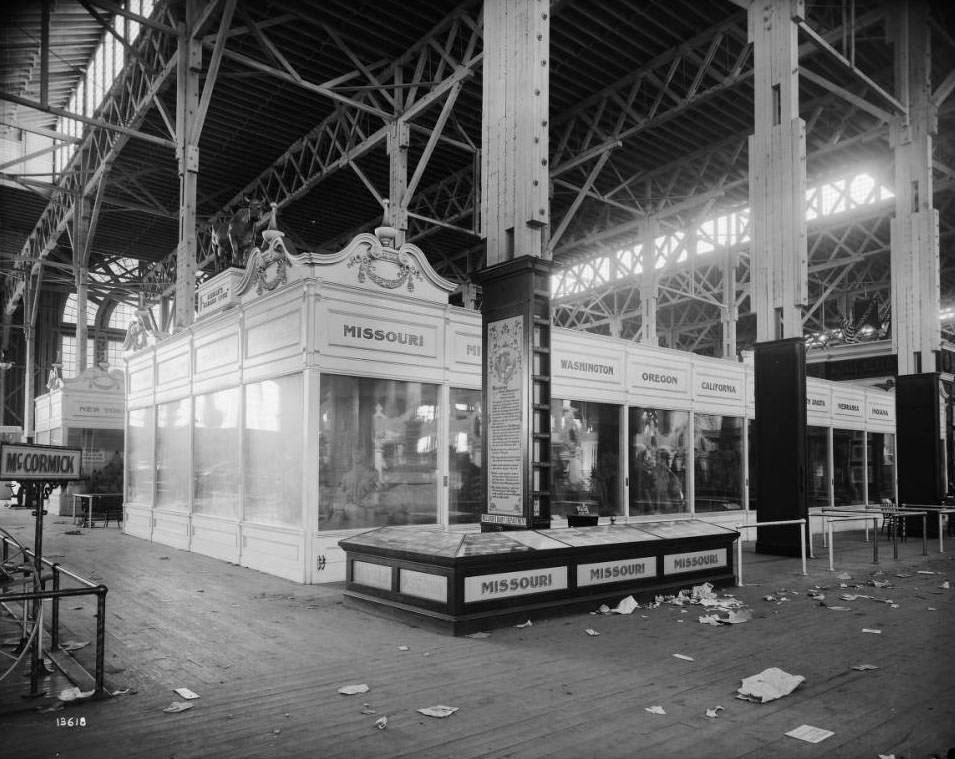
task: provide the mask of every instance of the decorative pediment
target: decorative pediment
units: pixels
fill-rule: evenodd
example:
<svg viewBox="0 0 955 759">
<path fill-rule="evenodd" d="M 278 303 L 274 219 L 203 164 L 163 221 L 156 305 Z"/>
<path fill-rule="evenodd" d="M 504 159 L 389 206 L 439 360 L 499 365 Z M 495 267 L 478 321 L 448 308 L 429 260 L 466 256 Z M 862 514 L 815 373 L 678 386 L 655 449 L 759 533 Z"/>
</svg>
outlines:
<svg viewBox="0 0 955 759">
<path fill-rule="evenodd" d="M 77 377 L 67 378 L 60 378 L 56 387 L 50 389 L 60 389 L 65 391 L 76 390 L 94 390 L 124 392 L 125 386 L 125 375 L 122 370 L 110 368 L 106 362 L 101 362 L 100 366 L 85 368 Z"/>
<path fill-rule="evenodd" d="M 281 241 L 280 232 L 263 251 L 253 251 L 240 292 L 244 292 L 255 282 L 259 293 L 272 289 L 280 283 L 307 277 L 319 277 L 328 282 L 355 286 L 378 292 L 383 291 L 436 303 L 447 303 L 448 296 L 457 286 L 434 271 L 421 248 L 409 243 L 394 248 L 395 230 L 390 227 L 378 227 L 374 234 L 359 233 L 341 251 L 334 253 L 288 253 Z"/>
</svg>

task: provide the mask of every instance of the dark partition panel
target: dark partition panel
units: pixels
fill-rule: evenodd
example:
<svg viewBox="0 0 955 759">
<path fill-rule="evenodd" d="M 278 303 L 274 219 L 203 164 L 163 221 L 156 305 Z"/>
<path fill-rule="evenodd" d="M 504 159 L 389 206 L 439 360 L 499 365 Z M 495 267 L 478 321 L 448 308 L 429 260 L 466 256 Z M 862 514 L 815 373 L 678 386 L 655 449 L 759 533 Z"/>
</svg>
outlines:
<svg viewBox="0 0 955 759">
<path fill-rule="evenodd" d="M 758 470 L 761 474 L 758 484 L 757 517 L 759 522 L 808 518 L 807 488 L 807 443 L 805 369 L 805 345 L 802 339 L 794 338 L 755 344 L 755 376 L 756 438 L 759 442 L 756 457 Z M 799 526 L 793 525 L 757 528 L 756 552 L 796 556 L 800 553 Z"/>
<path fill-rule="evenodd" d="M 939 504 L 944 494 L 944 461 L 939 376 L 934 372 L 912 375 L 899 375 L 896 382 L 896 407 L 898 478 L 899 502 L 906 505 Z M 920 519 L 908 519 L 907 533 L 920 535 L 922 528 Z M 937 536 L 937 519 L 929 518 L 926 525 L 930 535 Z"/>
</svg>

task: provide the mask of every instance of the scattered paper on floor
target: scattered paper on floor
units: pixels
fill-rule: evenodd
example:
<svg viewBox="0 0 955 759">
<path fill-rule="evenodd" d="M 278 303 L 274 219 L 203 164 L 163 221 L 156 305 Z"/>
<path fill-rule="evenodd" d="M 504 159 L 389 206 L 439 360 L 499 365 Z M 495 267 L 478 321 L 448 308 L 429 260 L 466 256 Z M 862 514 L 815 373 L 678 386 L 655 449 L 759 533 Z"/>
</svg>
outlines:
<svg viewBox="0 0 955 759">
<path fill-rule="evenodd" d="M 388 720 L 387 716 L 381 716 L 375 723 L 375 727 L 380 730 L 387 728 Z"/>
<path fill-rule="evenodd" d="M 599 632 L 593 629 L 589 628 L 588 627 L 585 631 L 588 636 L 595 637 L 600 635 L 600 633 Z"/>
<path fill-rule="evenodd" d="M 625 615 L 632 614 L 635 609 L 639 608 L 639 604 L 632 595 L 621 600 L 616 607 L 610 610 L 613 613 Z"/>
<path fill-rule="evenodd" d="M 755 675 L 743 679 L 737 693 L 737 698 L 760 703 L 765 703 L 780 698 L 789 694 L 805 680 L 804 676 L 790 674 L 776 667 L 771 667 Z"/>
<path fill-rule="evenodd" d="M 683 660 L 693 662 L 694 658 L 686 655 L 680 654 L 676 653 L 678 654 L 673 654 L 674 657 Z"/>
<path fill-rule="evenodd" d="M 526 622 L 515 625 L 513 626 L 518 629 L 529 627 L 533 625 L 532 621 L 528 619 Z"/>
<path fill-rule="evenodd" d="M 811 743 L 818 743 L 834 735 L 835 732 L 804 724 L 799 727 L 784 733 L 788 736 Z"/>
<path fill-rule="evenodd" d="M 174 689 L 174 692 L 178 694 L 182 699 L 190 700 L 199 698 L 198 694 L 188 688 L 182 687 Z"/>
<path fill-rule="evenodd" d="M 855 665 L 851 667 L 851 669 L 861 671 L 874 670 L 880 668 L 876 666 L 869 664 L 858 664 L 860 665 Z"/>
<path fill-rule="evenodd" d="M 419 708 L 417 711 L 423 715 L 439 718 L 447 717 L 458 711 L 459 707 L 448 706 L 444 705 L 436 705 L 434 706 Z"/>
<path fill-rule="evenodd" d="M 352 684 L 343 686 L 338 689 L 338 694 L 348 695 L 352 695 L 364 693 L 369 691 L 369 686 L 364 683 L 360 684 Z"/>
<path fill-rule="evenodd" d="M 862 628 L 863 633 L 879 634 L 883 633 L 881 629 L 863 628 Z"/>
<path fill-rule="evenodd" d="M 724 707 L 722 705 L 718 705 L 711 708 L 707 708 L 705 713 L 707 718 L 717 718 L 720 711 L 724 710 Z"/>
<path fill-rule="evenodd" d="M 184 711 L 193 708 L 195 704 L 191 701 L 187 702 L 174 701 L 164 708 L 162 712 L 171 713 L 175 713 Z"/>
<path fill-rule="evenodd" d="M 58 700 L 66 702 L 79 700 L 91 697 L 95 691 L 81 691 L 80 687 L 73 686 L 62 690 L 58 695 Z"/>
<path fill-rule="evenodd" d="M 654 705 L 655 706 L 645 707 L 645 711 L 655 714 L 666 715 L 666 713 L 662 706 Z"/>
</svg>

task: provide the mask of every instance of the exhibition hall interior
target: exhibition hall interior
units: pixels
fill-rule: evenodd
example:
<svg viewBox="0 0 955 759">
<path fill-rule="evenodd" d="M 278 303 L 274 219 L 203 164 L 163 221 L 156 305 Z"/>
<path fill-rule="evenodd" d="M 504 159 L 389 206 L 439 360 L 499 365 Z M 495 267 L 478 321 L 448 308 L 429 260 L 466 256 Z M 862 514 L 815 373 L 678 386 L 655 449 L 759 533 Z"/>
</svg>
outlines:
<svg viewBox="0 0 955 759">
<path fill-rule="evenodd" d="M 51 674 L 71 681 L 90 703 L 117 701 L 110 647 L 132 630 L 109 608 L 122 593 L 151 594 L 162 574 L 121 569 L 161 554 L 179 585 L 200 565 L 210 577 L 245 571 L 251 584 L 313 592 L 357 619 L 462 641 L 533 618 L 568 618 L 630 598 L 639 604 L 744 586 L 742 572 L 835 572 L 840 562 L 910 561 L 906 573 L 943 574 L 955 518 L 955 10 L 936 0 L 484 0 L 397 2 L 196 0 L 19 0 L 0 9 L 0 602 L 0 716 L 15 690 L 41 700 Z M 59 644 L 76 623 L 59 607 L 75 596 L 96 607 L 88 651 L 74 654 Z M 358 635 L 343 621 L 320 623 L 332 639 Z"/>
</svg>

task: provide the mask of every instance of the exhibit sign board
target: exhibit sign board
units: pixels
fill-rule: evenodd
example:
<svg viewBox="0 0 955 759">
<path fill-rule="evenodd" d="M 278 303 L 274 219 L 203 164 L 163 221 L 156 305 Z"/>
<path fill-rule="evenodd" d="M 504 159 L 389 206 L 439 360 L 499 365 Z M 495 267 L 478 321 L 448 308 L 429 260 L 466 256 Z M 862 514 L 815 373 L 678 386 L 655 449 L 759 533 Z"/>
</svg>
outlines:
<svg viewBox="0 0 955 759">
<path fill-rule="evenodd" d="M 556 566 L 525 571 L 505 572 L 487 575 L 468 576 L 464 578 L 464 603 L 470 603 L 567 589 L 567 566 Z"/>
<path fill-rule="evenodd" d="M 230 268 L 218 275 L 200 284 L 197 289 L 197 315 L 201 316 L 233 306 L 239 302 L 238 287 L 245 274 L 245 270 L 236 268 Z"/>
<path fill-rule="evenodd" d="M 609 583 L 614 583 L 629 580 L 651 578 L 656 575 L 656 556 L 640 557 L 614 561 L 604 561 L 596 563 L 581 564 L 577 566 L 577 586 L 581 587 Z"/>
<path fill-rule="evenodd" d="M 65 481 L 81 479 L 82 449 L 26 444 L 11 444 L 3 443 L 0 447 L 0 479 L 21 481 L 26 480 L 58 480 Z"/>
<path fill-rule="evenodd" d="M 487 394 L 490 414 L 487 428 L 488 440 L 488 516 L 500 515 L 523 520 L 523 462 L 521 445 L 523 428 L 524 357 L 523 352 L 524 317 L 519 315 L 489 323 L 487 329 Z"/>
<path fill-rule="evenodd" d="M 695 572 L 723 567 L 727 566 L 727 548 L 717 548 L 708 550 L 674 554 L 668 554 L 663 557 L 664 573 L 666 575 L 688 572 Z"/>
</svg>

